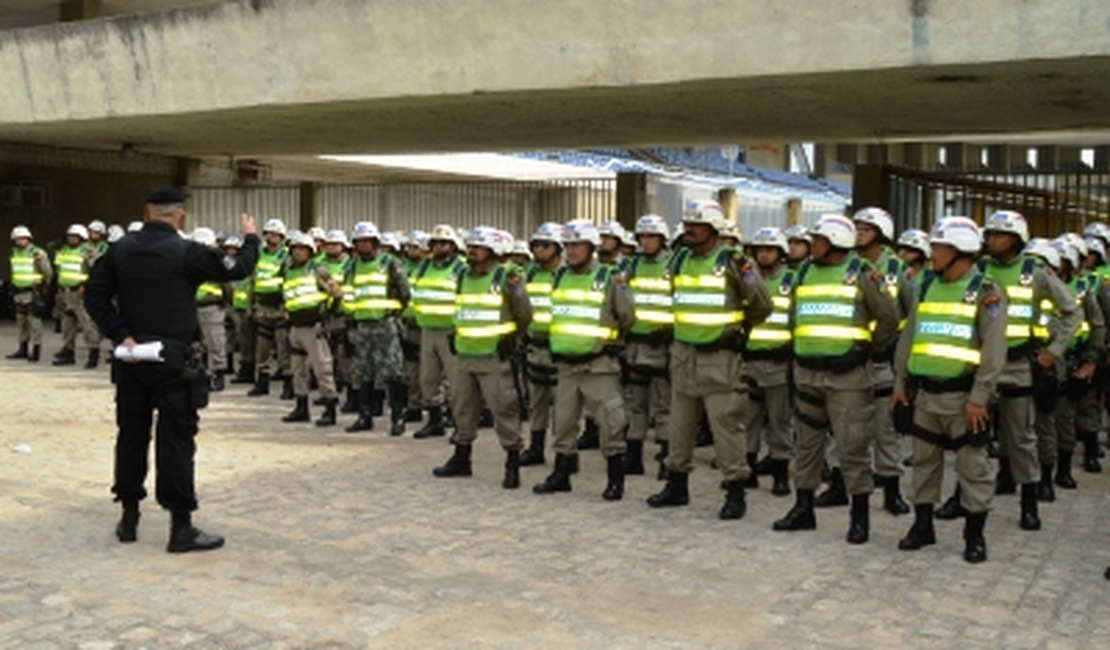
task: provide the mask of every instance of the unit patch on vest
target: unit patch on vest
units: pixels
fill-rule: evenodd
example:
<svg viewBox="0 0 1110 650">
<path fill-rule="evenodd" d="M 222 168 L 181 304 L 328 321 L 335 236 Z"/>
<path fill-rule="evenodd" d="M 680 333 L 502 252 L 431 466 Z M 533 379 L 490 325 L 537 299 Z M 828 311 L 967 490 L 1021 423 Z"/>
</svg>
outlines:
<svg viewBox="0 0 1110 650">
<path fill-rule="evenodd" d="M 1001 301 L 999 296 L 993 295 L 983 297 L 982 304 L 986 309 L 986 313 L 989 318 L 996 319 L 1001 313 Z"/>
</svg>

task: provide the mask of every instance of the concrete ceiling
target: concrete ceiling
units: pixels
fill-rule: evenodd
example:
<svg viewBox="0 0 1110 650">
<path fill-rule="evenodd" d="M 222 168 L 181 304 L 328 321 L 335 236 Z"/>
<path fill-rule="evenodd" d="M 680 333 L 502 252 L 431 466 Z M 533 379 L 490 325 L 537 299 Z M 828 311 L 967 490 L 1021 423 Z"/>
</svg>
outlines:
<svg viewBox="0 0 1110 650">
<path fill-rule="evenodd" d="M 62 2 L 58 0 L 0 0 L 0 29 L 53 23 L 58 21 Z M 108 17 L 139 12 L 155 11 L 200 4 L 208 4 L 218 0 L 102 0 L 100 4 L 100 16 Z"/>
</svg>

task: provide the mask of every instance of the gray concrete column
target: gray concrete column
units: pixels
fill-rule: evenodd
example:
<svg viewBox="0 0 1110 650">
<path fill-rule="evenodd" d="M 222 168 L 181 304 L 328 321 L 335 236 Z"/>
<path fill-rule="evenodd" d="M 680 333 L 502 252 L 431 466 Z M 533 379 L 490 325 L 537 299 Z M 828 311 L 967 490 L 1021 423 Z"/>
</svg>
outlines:
<svg viewBox="0 0 1110 650">
<path fill-rule="evenodd" d="M 1095 157 L 1094 162 L 1094 168 L 1098 171 L 1105 171 L 1110 170 L 1110 146 L 1104 145 L 1095 147 L 1094 148 Z"/>
<path fill-rule="evenodd" d="M 820 178 L 824 178 L 828 176 L 829 170 L 829 158 L 831 151 L 830 145 L 819 143 L 814 145 L 814 154 L 812 164 L 813 174 Z"/>
<path fill-rule="evenodd" d="M 803 219 L 803 210 L 802 199 L 795 197 L 787 199 L 786 206 L 786 227 L 802 224 Z"/>
<path fill-rule="evenodd" d="M 718 191 L 717 195 L 717 199 L 727 220 L 736 224 L 738 217 L 738 201 L 735 189 L 729 188 L 723 188 Z"/>
<path fill-rule="evenodd" d="M 883 164 L 861 164 L 856 166 L 853 175 L 853 211 L 868 206 L 884 206 L 886 202 L 886 193 L 883 170 Z"/>
<path fill-rule="evenodd" d="M 636 220 L 646 212 L 647 206 L 647 177 L 645 173 L 631 172 L 622 172 L 617 174 L 616 199 L 616 218 L 627 230 L 635 227 Z"/>
<path fill-rule="evenodd" d="M 987 166 L 991 171 L 1007 172 L 1011 170 L 1013 162 L 1011 147 L 1004 145 L 990 145 L 986 147 L 987 153 Z"/>
<path fill-rule="evenodd" d="M 319 225 L 318 220 L 316 194 L 318 188 L 318 184 L 314 182 L 303 182 L 300 184 L 299 201 L 299 229 L 306 232 L 313 226 Z"/>
</svg>

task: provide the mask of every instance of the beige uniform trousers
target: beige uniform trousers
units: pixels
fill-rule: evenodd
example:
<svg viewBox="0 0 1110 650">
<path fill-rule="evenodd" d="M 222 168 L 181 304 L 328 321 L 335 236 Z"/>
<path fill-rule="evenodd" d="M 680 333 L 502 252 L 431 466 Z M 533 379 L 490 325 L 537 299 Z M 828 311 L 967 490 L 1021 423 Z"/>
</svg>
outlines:
<svg viewBox="0 0 1110 650">
<path fill-rule="evenodd" d="M 669 373 L 669 348 L 665 345 L 654 346 L 641 343 L 630 343 L 626 349 L 627 365 L 625 398 L 628 411 L 629 426 L 627 440 L 642 441 L 646 439 L 650 420 L 654 418 L 654 440 L 658 442 L 669 441 L 671 385 Z"/>
<path fill-rule="evenodd" d="M 870 494 L 873 489 L 870 452 L 875 412 L 875 403 L 870 365 L 864 365 L 850 371 L 838 374 L 798 367 L 794 371 L 797 437 L 796 450 L 795 481 L 798 490 L 816 490 L 820 485 L 821 467 L 825 452 L 827 432 L 831 429 L 838 445 L 840 466 L 849 495 Z"/>
<path fill-rule="evenodd" d="M 76 339 L 79 329 L 82 333 L 84 341 L 89 349 L 97 349 L 102 337 L 87 312 L 77 288 L 59 287 L 57 296 L 62 329 L 63 347 L 70 350 L 75 350 Z"/>
<path fill-rule="evenodd" d="M 875 379 L 874 400 L 875 416 L 872 421 L 873 433 L 873 458 L 875 474 L 885 477 L 900 477 L 903 472 L 901 461 L 904 456 L 902 436 L 894 428 L 889 406 L 893 385 L 893 370 L 890 362 L 873 364 L 873 375 Z"/>
<path fill-rule="evenodd" d="M 201 341 L 206 353 L 206 369 L 210 372 L 221 372 L 226 370 L 226 343 L 225 310 L 222 305 L 214 304 L 198 306 L 197 311 L 198 323 L 201 334 Z"/>
<path fill-rule="evenodd" d="M 979 447 L 964 445 L 956 453 L 955 467 L 960 488 L 960 499 L 963 506 L 973 513 L 987 512 L 990 508 L 994 492 L 994 469 L 985 446 Z M 915 397 L 914 423 L 926 431 L 951 439 L 959 438 L 967 432 L 964 414 L 968 393 L 945 393 L 935 394 L 920 390 Z M 935 504 L 940 501 L 944 467 L 944 448 L 916 437 L 913 441 L 914 459 L 914 504 Z"/>
<path fill-rule="evenodd" d="M 520 450 L 523 446 L 517 400 L 510 363 L 499 359 L 497 353 L 486 357 L 472 357 L 460 356 L 455 359 L 454 375 L 451 382 L 452 411 L 457 426 L 451 442 L 469 447 L 477 437 L 479 416 L 483 403 L 488 405 L 494 417 L 494 427 L 502 447 L 506 450 Z"/>
<path fill-rule="evenodd" d="M 547 431 L 551 426 L 553 411 L 552 407 L 557 379 L 557 370 L 551 356 L 549 348 L 544 345 L 539 345 L 529 342 L 526 347 L 526 368 L 525 375 L 528 383 L 529 397 L 529 426 L 531 431 Z"/>
<path fill-rule="evenodd" d="M 32 291 L 26 290 L 13 293 L 13 301 L 15 305 L 16 319 L 19 342 L 34 345 L 41 345 L 43 333 L 43 318 L 31 312 L 34 295 Z"/>
<path fill-rule="evenodd" d="M 601 452 L 606 457 L 624 453 L 626 449 L 625 435 L 627 424 L 619 377 L 620 368 L 616 357 L 602 356 L 585 363 L 575 364 L 557 361 L 558 377 L 555 389 L 553 438 L 553 448 L 557 454 L 569 455 L 576 453 L 580 419 L 589 411 L 597 420 Z"/>
<path fill-rule="evenodd" d="M 1037 437 L 1035 429 L 1035 405 L 1031 394 L 1032 378 L 1030 363 L 1026 358 L 1008 362 L 998 383 L 1000 396 L 998 407 L 998 437 L 1000 454 L 1009 458 L 1014 481 L 1019 484 L 1039 482 L 1040 468 L 1037 453 Z"/>
<path fill-rule="evenodd" d="M 294 326 L 289 329 L 289 340 L 294 392 L 297 397 L 307 397 L 310 390 L 310 371 L 316 375 L 321 397 L 328 399 L 337 398 L 333 369 L 333 361 L 325 333 L 321 324 L 310 326 Z"/>
<path fill-rule="evenodd" d="M 421 332 L 420 367 L 420 387 L 424 408 L 442 406 L 450 402 L 448 395 L 450 389 L 449 378 L 453 376 L 455 359 L 450 349 L 450 340 L 453 330 L 449 329 L 438 330 L 425 328 Z"/>
<path fill-rule="evenodd" d="M 749 382 L 749 406 L 746 420 L 747 454 L 760 454 L 762 440 L 765 436 L 771 459 L 788 460 L 794 456 L 794 432 L 790 394 L 788 383 L 788 366 L 786 362 L 767 360 L 751 360 L 746 363 Z"/>
<path fill-rule="evenodd" d="M 282 310 L 277 306 L 259 305 L 254 308 L 254 322 L 257 335 L 255 349 L 255 364 L 258 372 L 266 372 L 271 376 L 289 372 L 291 366 L 290 355 L 289 328 L 282 317 Z"/>
</svg>

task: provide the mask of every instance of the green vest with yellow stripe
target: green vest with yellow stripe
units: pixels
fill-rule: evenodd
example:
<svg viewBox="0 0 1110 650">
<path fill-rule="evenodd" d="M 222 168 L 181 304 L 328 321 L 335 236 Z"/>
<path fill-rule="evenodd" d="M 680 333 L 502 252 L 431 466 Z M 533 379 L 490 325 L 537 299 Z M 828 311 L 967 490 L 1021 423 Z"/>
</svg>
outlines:
<svg viewBox="0 0 1110 650">
<path fill-rule="evenodd" d="M 258 257 L 254 273 L 253 288 L 255 294 L 272 294 L 282 291 L 282 270 L 289 253 L 284 246 L 280 246 L 276 251 L 271 252 L 264 249 L 259 250 Z"/>
<path fill-rule="evenodd" d="M 282 290 L 285 310 L 291 313 L 319 309 L 327 299 L 328 294 L 320 289 L 315 264 L 310 261 L 299 267 L 290 267 L 286 269 Z"/>
<path fill-rule="evenodd" d="M 581 356 L 595 353 L 603 346 L 616 342 L 619 333 L 615 327 L 602 322 L 605 300 L 611 279 L 610 268 L 600 265 L 593 273 L 572 273 L 568 267 L 561 268 L 556 272 L 551 295 L 551 307 L 552 319 L 549 331 L 551 352 L 556 354 Z"/>
<path fill-rule="evenodd" d="M 672 288 L 670 276 L 670 254 L 661 254 L 652 259 L 641 254 L 634 257 L 628 265 L 628 286 L 635 312 L 635 320 L 630 330 L 632 334 L 645 335 L 656 333 L 671 327 L 674 322 Z"/>
<path fill-rule="evenodd" d="M 211 282 L 204 282 L 198 286 L 195 296 L 195 299 L 198 304 L 205 305 L 220 303 L 223 299 L 223 287 L 219 283 Z"/>
<path fill-rule="evenodd" d="M 534 336 L 542 338 L 548 338 L 551 321 L 551 295 L 555 275 L 558 269 L 548 271 L 538 265 L 534 265 L 525 273 L 526 283 L 525 288 L 534 313 L 528 328 L 529 333 Z"/>
<path fill-rule="evenodd" d="M 773 311 L 764 322 L 752 329 L 747 342 L 747 351 L 766 351 L 777 350 L 790 345 L 792 340 L 792 333 L 789 322 L 795 273 L 785 267 L 770 277 L 764 278 L 764 285 L 772 299 Z"/>
<path fill-rule="evenodd" d="M 32 245 L 28 245 L 24 249 L 12 248 L 10 257 L 11 265 L 11 284 L 18 289 L 29 289 L 44 282 L 44 278 L 40 272 L 36 263 L 36 257 L 40 252 Z"/>
<path fill-rule="evenodd" d="M 390 269 L 395 259 L 389 254 L 382 253 L 369 260 L 359 258 L 348 264 L 343 284 L 343 311 L 351 316 L 356 321 L 378 321 L 384 318 L 389 312 L 402 309 L 400 302 L 388 295 L 390 275 Z"/>
<path fill-rule="evenodd" d="M 458 355 L 470 357 L 485 357 L 495 353 L 502 338 L 515 332 L 516 324 L 511 320 L 503 320 L 504 296 L 502 292 L 506 271 L 505 267 L 497 266 L 488 272 L 478 276 L 467 273 L 459 280 L 455 314 L 453 320 L 455 331 L 455 348 Z"/>
<path fill-rule="evenodd" d="M 793 343 L 795 356 L 805 358 L 833 358 L 845 356 L 859 344 L 868 344 L 871 340 L 870 328 L 856 324 L 856 304 L 861 290 L 858 281 L 860 273 L 869 270 L 858 256 L 850 254 L 838 264 L 825 266 L 807 262 L 800 267 L 793 297 L 794 305 Z"/>
<path fill-rule="evenodd" d="M 984 278 L 981 273 L 969 273 L 959 280 L 949 283 L 937 277 L 923 284 L 916 310 L 915 321 L 907 367 L 910 375 L 934 379 L 954 379 L 974 372 L 981 360 L 980 351 L 973 346 L 977 315 L 979 290 Z"/>
<path fill-rule="evenodd" d="M 673 270 L 672 310 L 674 321 L 674 340 L 695 345 L 703 345 L 713 343 L 721 338 L 729 326 L 741 323 L 744 316 L 741 310 L 731 308 L 728 304 L 726 271 L 734 253 L 724 246 L 719 246 L 705 256 L 695 256 L 686 249 L 676 254 Z"/>
<path fill-rule="evenodd" d="M 466 267 L 458 258 L 454 259 L 442 266 L 435 264 L 431 258 L 424 260 L 415 272 L 415 279 L 412 284 L 412 306 L 417 324 L 423 329 L 443 330 L 450 329 L 453 325 L 456 292 L 459 278 L 465 273 Z"/>
<path fill-rule="evenodd" d="M 1037 261 L 1028 257 L 1019 257 L 1007 265 L 1002 265 L 990 258 L 984 266 L 984 273 L 986 278 L 1004 288 L 1007 298 L 1007 316 L 1006 335 L 1007 347 L 1011 349 L 1029 344 L 1033 334 L 1034 316 L 1034 298 L 1033 283 L 1034 273 L 1038 265 Z M 1044 336 L 1047 338 L 1047 329 Z"/>
<path fill-rule="evenodd" d="M 55 257 L 55 264 L 58 270 L 58 282 L 59 286 L 70 288 L 77 287 L 85 283 L 88 279 L 86 264 L 87 249 L 83 245 L 76 247 L 66 246 L 58 250 Z"/>
</svg>

